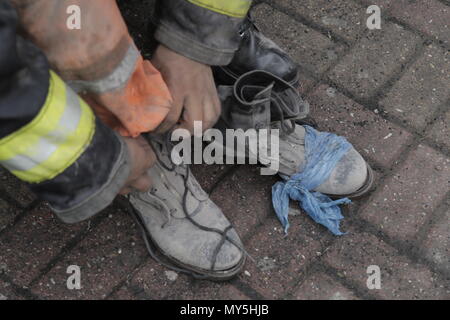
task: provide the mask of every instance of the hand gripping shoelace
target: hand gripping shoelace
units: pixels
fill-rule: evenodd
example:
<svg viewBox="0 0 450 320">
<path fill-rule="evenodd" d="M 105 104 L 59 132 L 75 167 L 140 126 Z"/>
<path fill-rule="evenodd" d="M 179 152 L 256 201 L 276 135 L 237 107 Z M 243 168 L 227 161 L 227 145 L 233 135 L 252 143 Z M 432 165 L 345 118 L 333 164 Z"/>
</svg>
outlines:
<svg viewBox="0 0 450 320">
<path fill-rule="evenodd" d="M 272 188 L 272 200 L 275 211 L 286 233 L 290 225 L 288 220 L 289 204 L 290 199 L 298 201 L 300 206 L 305 210 L 312 219 L 328 228 L 333 234 L 338 235 L 345 234 L 340 231 L 339 224 L 343 218 L 339 204 L 346 204 L 351 202 L 348 198 L 344 198 L 333 201 L 327 196 L 319 192 L 312 191 L 326 181 L 337 164 L 351 147 L 350 143 L 344 138 L 331 133 L 323 132 L 319 132 L 309 126 L 304 126 L 306 131 L 305 138 L 305 164 L 301 172 L 293 175 L 284 182 L 278 182 Z"/>
</svg>

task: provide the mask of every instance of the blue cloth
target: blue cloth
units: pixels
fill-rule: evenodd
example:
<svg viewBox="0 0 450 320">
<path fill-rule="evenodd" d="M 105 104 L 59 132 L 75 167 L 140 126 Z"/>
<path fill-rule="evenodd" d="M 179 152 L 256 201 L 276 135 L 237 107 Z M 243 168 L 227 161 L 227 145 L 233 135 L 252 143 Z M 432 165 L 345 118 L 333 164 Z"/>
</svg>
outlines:
<svg viewBox="0 0 450 320">
<path fill-rule="evenodd" d="M 337 164 L 340 160 L 349 150 L 352 146 L 346 139 L 331 133 L 323 132 L 319 132 L 309 126 L 304 126 L 306 131 L 305 136 L 305 164 L 300 173 L 294 174 L 290 178 L 283 182 L 277 182 L 272 188 L 272 200 L 275 211 L 286 233 L 289 227 L 288 215 L 289 211 L 289 199 L 299 201 L 300 208 L 301 206 L 313 220 L 325 226 L 335 235 L 342 235 L 339 226 L 340 222 L 343 218 L 339 204 L 346 204 L 351 202 L 348 198 L 344 198 L 334 201 L 327 196 L 319 192 L 312 191 L 326 181 Z"/>
</svg>

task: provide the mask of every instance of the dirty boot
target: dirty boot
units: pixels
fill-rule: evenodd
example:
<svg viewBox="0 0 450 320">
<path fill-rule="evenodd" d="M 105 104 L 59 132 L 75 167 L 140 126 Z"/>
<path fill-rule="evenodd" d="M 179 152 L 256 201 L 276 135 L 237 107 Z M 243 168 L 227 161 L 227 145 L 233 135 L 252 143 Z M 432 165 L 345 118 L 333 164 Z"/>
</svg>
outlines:
<svg viewBox="0 0 450 320">
<path fill-rule="evenodd" d="M 250 128 L 261 129 L 278 129 L 280 134 L 279 147 L 279 174 L 286 179 L 299 172 L 305 165 L 306 160 L 305 143 L 305 127 L 296 122 L 307 116 L 309 109 L 309 104 L 303 100 L 297 90 L 280 78 L 265 71 L 256 70 L 243 75 L 235 82 L 234 86 L 219 86 L 219 96 L 222 102 L 222 114 L 217 126 L 221 130 L 228 128 L 245 130 Z M 364 159 L 352 146 L 351 146 L 336 165 L 327 179 L 313 190 L 333 196 L 358 197 L 369 191 L 373 178 L 372 171 Z"/>
<path fill-rule="evenodd" d="M 351 202 L 348 198 L 360 197 L 370 190 L 373 180 L 372 170 L 359 153 L 343 138 L 330 133 L 320 132 L 309 126 L 297 124 L 309 112 L 309 105 L 303 101 L 296 89 L 278 77 L 265 71 L 253 71 L 241 76 L 233 86 L 219 86 L 219 96 L 222 102 L 222 114 L 217 126 L 221 131 L 227 128 L 238 129 L 267 129 L 267 135 L 279 135 L 278 154 L 279 167 L 278 174 L 284 179 L 273 186 L 272 199 L 275 211 L 287 232 L 289 225 L 288 220 L 289 200 L 297 200 L 305 211 L 317 222 L 325 226 L 336 235 L 343 234 L 339 229 L 339 221 L 343 218 L 338 205 Z M 271 156 L 266 159 L 258 155 L 261 164 L 274 162 L 270 150 L 265 154 Z M 250 148 L 245 141 L 246 157 L 256 148 Z M 334 201 L 330 198 L 341 198 Z M 224 150 L 228 152 L 235 150 Z"/>
<path fill-rule="evenodd" d="M 243 246 L 235 230 L 219 208 L 213 203 L 191 173 L 189 167 L 184 165 L 175 166 L 170 158 L 169 142 L 165 142 L 160 138 L 153 136 L 149 140 L 158 158 L 157 164 L 148 171 L 152 181 L 152 187 L 150 191 L 142 193 L 133 193 L 129 198 L 138 221 L 144 232 L 144 238 L 150 253 L 154 258 L 168 267 L 177 271 L 189 274 L 200 279 L 208 279 L 217 281 L 230 279 L 241 271 L 245 262 L 245 256 Z M 164 256 L 164 260 L 160 258 L 155 249 Z"/>
</svg>

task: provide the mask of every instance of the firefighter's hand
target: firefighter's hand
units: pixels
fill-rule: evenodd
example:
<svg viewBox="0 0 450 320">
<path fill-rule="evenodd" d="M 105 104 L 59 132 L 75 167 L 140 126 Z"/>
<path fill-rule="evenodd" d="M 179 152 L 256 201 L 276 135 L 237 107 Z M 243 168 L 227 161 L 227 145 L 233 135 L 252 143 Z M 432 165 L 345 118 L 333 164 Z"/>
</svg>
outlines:
<svg viewBox="0 0 450 320">
<path fill-rule="evenodd" d="M 155 164 L 156 160 L 155 154 L 151 147 L 143 137 L 140 136 L 136 138 L 123 138 L 126 143 L 131 161 L 131 169 L 130 174 L 124 186 L 120 192 L 120 194 L 124 195 L 136 190 L 144 192 L 148 190 L 151 186 L 151 180 L 146 171 Z"/>
<path fill-rule="evenodd" d="M 174 128 L 183 128 L 189 130 L 192 134 L 194 121 L 202 121 L 202 127 L 203 131 L 213 126 L 217 121 L 221 111 L 221 107 L 217 92 L 213 78 L 211 67 L 197 62 L 183 56 L 173 51 L 162 45 L 159 45 L 151 61 L 156 68 L 160 71 L 173 97 L 174 102 L 170 112 L 161 125 L 157 128 L 157 132 L 162 133 Z"/>
</svg>

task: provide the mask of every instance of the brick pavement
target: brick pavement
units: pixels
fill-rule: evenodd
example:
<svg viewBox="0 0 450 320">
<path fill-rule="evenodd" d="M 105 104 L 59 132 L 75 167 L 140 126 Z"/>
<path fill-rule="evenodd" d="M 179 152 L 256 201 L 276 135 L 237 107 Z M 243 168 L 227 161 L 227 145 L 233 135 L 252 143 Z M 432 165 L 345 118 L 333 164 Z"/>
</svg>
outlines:
<svg viewBox="0 0 450 320">
<path fill-rule="evenodd" d="M 392 0 L 300 1 L 290 0 L 270 1 L 259 1 L 254 11 L 256 20 L 263 31 L 290 53 L 300 66 L 302 83 L 301 91 L 312 104 L 312 112 L 322 129 L 346 135 L 377 171 L 376 189 L 368 196 L 345 207 L 343 228 L 348 234 L 337 238 L 311 221 L 303 212 L 293 207 L 290 234 L 285 238 L 271 208 L 270 189 L 276 178 L 259 176 L 257 169 L 247 166 L 194 166 L 193 171 L 203 186 L 235 225 L 255 262 L 248 262 L 243 273 L 233 280 L 222 284 L 195 280 L 180 274 L 173 274 L 149 258 L 134 223 L 128 214 L 124 199 L 120 199 L 92 220 L 76 225 L 65 225 L 55 219 L 46 205 L 38 201 L 25 185 L 0 168 L 0 299 L 295 299 L 450 299 L 450 223 L 450 73 L 449 36 L 450 8 L 447 0 Z M 137 44 L 145 50 L 145 10 L 151 8 L 152 1 L 131 0 L 119 2 Z M 382 7 L 382 29 L 370 31 L 365 27 L 366 9 L 372 3 Z M 66 290 L 67 266 L 78 263 L 82 270 L 82 290 Z M 379 265 L 381 272 L 381 289 L 369 290 L 366 285 L 368 265 Z"/>
</svg>

